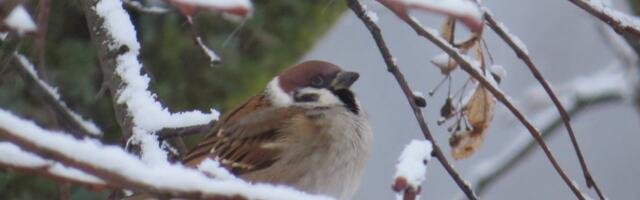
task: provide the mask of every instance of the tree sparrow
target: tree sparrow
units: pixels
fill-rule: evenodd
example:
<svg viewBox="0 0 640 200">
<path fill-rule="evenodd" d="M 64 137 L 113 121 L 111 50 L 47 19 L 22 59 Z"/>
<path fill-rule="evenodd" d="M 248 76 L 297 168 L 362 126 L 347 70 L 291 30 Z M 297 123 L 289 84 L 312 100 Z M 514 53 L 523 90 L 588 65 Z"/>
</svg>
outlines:
<svg viewBox="0 0 640 200">
<path fill-rule="evenodd" d="M 359 78 L 359 73 L 344 71 L 334 64 L 321 61 L 307 61 L 288 69 L 270 81 L 262 94 L 250 98 L 247 102 L 223 116 L 210 131 L 209 136 L 185 156 L 183 161 L 187 166 L 196 167 L 207 158 L 217 160 L 232 173 L 247 181 L 284 184 L 312 194 L 328 195 L 340 199 L 350 199 L 356 191 L 369 153 L 372 137 L 372 132 L 363 111 L 349 87 Z"/>
</svg>

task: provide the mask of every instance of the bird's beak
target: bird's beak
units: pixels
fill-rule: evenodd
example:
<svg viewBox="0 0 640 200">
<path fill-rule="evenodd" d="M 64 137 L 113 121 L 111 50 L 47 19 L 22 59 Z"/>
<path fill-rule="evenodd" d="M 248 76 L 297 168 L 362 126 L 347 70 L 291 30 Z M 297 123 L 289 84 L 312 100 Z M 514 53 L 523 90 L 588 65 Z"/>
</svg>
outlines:
<svg viewBox="0 0 640 200">
<path fill-rule="evenodd" d="M 355 72 L 345 71 L 340 71 L 331 83 L 331 87 L 335 90 L 343 89 L 347 89 L 359 78 L 359 74 Z"/>
</svg>

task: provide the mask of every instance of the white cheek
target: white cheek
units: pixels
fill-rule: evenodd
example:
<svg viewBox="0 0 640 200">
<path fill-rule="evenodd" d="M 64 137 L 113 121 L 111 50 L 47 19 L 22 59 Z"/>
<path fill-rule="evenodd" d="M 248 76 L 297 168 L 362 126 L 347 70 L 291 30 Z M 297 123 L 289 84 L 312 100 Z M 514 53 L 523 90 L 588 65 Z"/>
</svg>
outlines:
<svg viewBox="0 0 640 200">
<path fill-rule="evenodd" d="M 341 105 L 343 104 L 332 92 L 327 89 L 321 88 L 323 89 L 311 88 L 304 88 L 297 91 L 300 95 L 307 94 L 317 94 L 319 99 L 315 102 L 297 102 L 294 104 L 305 106 L 305 105 L 310 106 L 324 106 Z"/>
<path fill-rule="evenodd" d="M 289 95 L 282 90 L 279 86 L 279 81 L 278 77 L 276 77 L 268 83 L 266 91 L 268 97 L 273 105 L 277 107 L 283 107 L 291 105 L 293 101 L 290 95 Z"/>
</svg>

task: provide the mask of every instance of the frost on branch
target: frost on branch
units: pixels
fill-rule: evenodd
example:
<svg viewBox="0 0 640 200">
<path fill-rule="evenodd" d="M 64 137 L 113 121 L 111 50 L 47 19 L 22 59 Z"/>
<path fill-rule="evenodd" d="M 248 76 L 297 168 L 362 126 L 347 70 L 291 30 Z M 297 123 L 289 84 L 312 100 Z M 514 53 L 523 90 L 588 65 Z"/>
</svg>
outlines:
<svg viewBox="0 0 640 200">
<path fill-rule="evenodd" d="M 232 174 L 226 169 L 216 160 L 215 160 L 207 158 L 201 162 L 198 166 L 198 170 L 202 171 L 208 175 L 217 179 L 226 180 L 240 180 Z"/>
<path fill-rule="evenodd" d="M 5 166 L 7 167 L 45 173 L 44 175 L 52 176 L 54 178 L 63 179 L 67 181 L 76 182 L 82 184 L 100 186 L 106 184 L 101 179 L 74 168 L 70 168 L 65 166 L 60 163 L 53 161 L 44 159 L 32 153 L 24 151 L 14 144 L 7 142 L 0 142 L 0 166 Z"/>
<path fill-rule="evenodd" d="M 147 75 L 141 74 L 142 69 L 142 65 L 138 60 L 140 49 L 140 45 L 137 40 L 136 36 L 136 32 L 127 12 L 122 7 L 122 3 L 117 0 L 100 0 L 94 8 L 97 16 L 103 19 L 102 29 L 107 33 L 108 37 L 107 39 L 109 50 L 115 52 L 120 52 L 115 59 L 116 64 L 115 73 L 121 80 L 120 88 L 117 92 L 117 103 L 126 105 L 127 113 L 132 119 L 133 124 L 132 131 L 131 144 L 140 144 L 143 150 L 142 153 L 143 160 L 150 163 L 161 164 L 166 164 L 165 153 L 159 146 L 158 142 L 152 134 L 164 128 L 175 128 L 205 124 L 217 119 L 219 115 L 218 111 L 213 110 L 208 114 L 197 111 L 175 113 L 171 113 L 156 100 L 156 95 L 149 91 L 149 83 L 150 79 Z"/>
<path fill-rule="evenodd" d="M 61 100 L 60 95 L 57 91 L 57 89 L 51 86 L 41 79 L 38 76 L 32 63 L 24 56 L 16 53 L 14 56 L 18 61 L 21 68 L 26 71 L 31 80 L 35 82 L 38 86 L 38 87 L 43 89 L 44 93 L 49 97 L 53 99 L 54 103 L 60 108 L 65 115 L 69 116 L 69 120 L 73 120 L 75 125 L 76 123 L 83 133 L 89 134 L 93 136 L 98 136 L 102 135 L 102 132 L 92 121 L 83 119 L 80 115 L 68 108 L 68 106 Z"/>
<path fill-rule="evenodd" d="M 210 10 L 220 12 L 227 13 L 239 16 L 248 16 L 252 11 L 252 3 L 248 0 L 165 0 L 177 6 L 182 13 L 188 16 L 192 16 L 196 11 L 201 9 L 206 10 Z"/>
<path fill-rule="evenodd" d="M 399 158 L 396 168 L 396 173 L 394 177 L 394 182 L 392 186 L 393 190 L 398 193 L 398 199 L 415 199 L 420 192 L 422 182 L 425 180 L 427 171 L 427 165 L 431 157 L 432 147 L 432 143 L 425 140 L 412 140 L 404 149 Z"/>
<path fill-rule="evenodd" d="M 4 25 L 10 29 L 17 32 L 18 34 L 22 35 L 26 33 L 34 32 L 37 30 L 37 26 L 25 8 L 21 5 L 16 5 L 13 9 L 5 18 L 3 21 Z"/>
<path fill-rule="evenodd" d="M 21 148 L 41 156 L 46 155 L 51 159 L 64 164 L 69 167 L 81 169 L 86 173 L 101 179 L 108 184 L 123 188 L 149 192 L 161 192 L 169 197 L 195 197 L 202 198 L 219 196 L 230 197 L 238 197 L 242 199 L 330 199 L 325 197 L 308 195 L 285 186 L 275 186 L 267 184 L 250 184 L 242 181 L 232 180 L 223 180 L 211 179 L 199 171 L 179 165 L 170 164 L 164 165 L 147 165 L 134 156 L 126 152 L 118 146 L 103 145 L 96 140 L 88 139 L 78 140 L 65 133 L 41 129 L 35 123 L 20 118 L 4 110 L 0 110 L 0 136 L 16 144 Z M 20 162 L 32 165 L 42 161 L 33 158 L 32 154 L 26 154 L 26 157 L 14 158 L 12 162 Z M 15 148 L 1 145 L 0 152 L 15 152 Z M 81 173 L 75 173 L 74 178 L 79 179 Z M 15 154 L 25 156 L 24 152 Z"/>
<path fill-rule="evenodd" d="M 407 18 L 409 9 L 414 9 L 437 13 L 457 19 L 464 23 L 472 32 L 479 32 L 483 29 L 482 11 L 477 3 L 471 0 L 378 0 L 378 1 L 391 9 L 399 15 L 400 17 Z"/>
</svg>

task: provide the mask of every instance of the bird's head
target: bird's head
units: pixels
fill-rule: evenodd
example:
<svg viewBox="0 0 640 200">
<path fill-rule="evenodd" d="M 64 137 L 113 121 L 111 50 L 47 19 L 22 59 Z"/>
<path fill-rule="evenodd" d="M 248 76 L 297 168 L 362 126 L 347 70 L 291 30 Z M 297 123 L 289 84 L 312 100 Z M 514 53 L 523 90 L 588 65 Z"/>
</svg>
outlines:
<svg viewBox="0 0 640 200">
<path fill-rule="evenodd" d="M 288 106 L 292 105 L 311 106 L 325 106 L 340 105 L 355 106 L 355 99 L 353 94 L 350 89 L 351 85 L 359 78 L 359 74 L 355 72 L 344 71 L 339 67 L 333 64 L 323 61 L 311 60 L 296 65 L 284 71 L 273 79 L 266 88 L 266 92 L 268 95 L 272 104 L 276 106 Z"/>
</svg>

